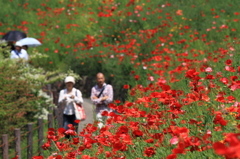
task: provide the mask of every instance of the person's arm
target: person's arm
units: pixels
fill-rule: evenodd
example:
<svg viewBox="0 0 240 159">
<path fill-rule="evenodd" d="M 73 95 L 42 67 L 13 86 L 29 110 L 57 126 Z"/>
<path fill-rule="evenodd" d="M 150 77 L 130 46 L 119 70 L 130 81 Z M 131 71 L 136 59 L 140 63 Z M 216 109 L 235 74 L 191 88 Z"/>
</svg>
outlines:
<svg viewBox="0 0 240 159">
<path fill-rule="evenodd" d="M 103 102 L 106 104 L 108 104 L 112 102 L 113 100 L 113 89 L 111 85 L 108 85 L 107 90 L 107 94 L 108 98 Z"/>
<path fill-rule="evenodd" d="M 91 91 L 91 97 L 90 95 L 91 100 L 93 103 L 93 104 L 97 105 L 95 104 L 100 104 L 101 102 L 101 98 L 99 98 L 95 96 L 96 92 L 95 88 L 93 87 Z"/>
<path fill-rule="evenodd" d="M 27 51 L 26 51 L 23 49 L 21 50 L 23 54 L 23 58 L 27 60 L 29 59 Z"/>
<path fill-rule="evenodd" d="M 61 103 L 59 104 L 64 103 L 66 102 L 66 98 L 64 94 L 64 90 L 61 90 L 59 96 L 58 103 Z"/>
<path fill-rule="evenodd" d="M 25 58 L 27 61 L 29 58 L 28 53 L 26 51 Z"/>
<path fill-rule="evenodd" d="M 82 94 L 81 91 L 76 89 L 77 92 L 76 93 L 77 96 L 74 97 L 74 102 L 77 103 L 82 104 L 83 102 Z"/>
</svg>

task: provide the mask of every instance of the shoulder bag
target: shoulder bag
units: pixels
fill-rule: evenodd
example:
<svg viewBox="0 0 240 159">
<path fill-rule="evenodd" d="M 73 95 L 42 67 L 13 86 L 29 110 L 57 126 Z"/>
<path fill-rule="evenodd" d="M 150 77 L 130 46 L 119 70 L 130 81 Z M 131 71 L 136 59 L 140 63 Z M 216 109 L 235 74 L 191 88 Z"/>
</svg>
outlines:
<svg viewBox="0 0 240 159">
<path fill-rule="evenodd" d="M 74 102 L 75 116 L 77 120 L 82 120 L 86 119 L 86 115 L 84 109 L 82 105 L 75 102 Z M 77 97 L 77 90 L 76 88 L 75 94 Z"/>
</svg>

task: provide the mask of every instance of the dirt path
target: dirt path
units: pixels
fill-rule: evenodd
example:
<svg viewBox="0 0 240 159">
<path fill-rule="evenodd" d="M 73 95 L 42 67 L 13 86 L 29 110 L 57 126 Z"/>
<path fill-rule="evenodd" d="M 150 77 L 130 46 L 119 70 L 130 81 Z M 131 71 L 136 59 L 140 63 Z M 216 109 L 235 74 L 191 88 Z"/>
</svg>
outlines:
<svg viewBox="0 0 240 159">
<path fill-rule="evenodd" d="M 85 125 L 89 123 L 93 123 L 94 121 L 94 117 L 93 115 L 95 114 L 95 110 L 93 109 L 94 105 L 92 104 L 91 100 L 87 98 L 83 98 L 84 101 L 83 106 L 86 114 L 86 118 L 85 120 L 80 122 L 78 128 L 78 132 L 81 132 Z"/>
</svg>

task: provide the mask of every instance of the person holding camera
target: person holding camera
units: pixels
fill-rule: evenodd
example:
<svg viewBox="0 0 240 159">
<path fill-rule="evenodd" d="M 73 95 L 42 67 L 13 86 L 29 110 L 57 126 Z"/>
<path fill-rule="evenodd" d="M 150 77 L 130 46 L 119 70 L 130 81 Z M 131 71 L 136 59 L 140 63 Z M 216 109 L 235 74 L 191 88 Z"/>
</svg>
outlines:
<svg viewBox="0 0 240 159">
<path fill-rule="evenodd" d="M 64 108 L 63 113 L 63 126 L 65 130 L 67 130 L 69 129 L 68 125 L 71 124 L 74 126 L 77 126 L 77 123 L 73 122 L 76 120 L 74 104 L 76 103 L 79 104 L 83 104 L 83 100 L 81 91 L 73 87 L 75 83 L 75 81 L 74 77 L 70 76 L 68 76 L 65 78 L 65 82 L 66 88 L 60 91 L 59 99 L 58 102 L 59 104 L 63 104 Z"/>
</svg>

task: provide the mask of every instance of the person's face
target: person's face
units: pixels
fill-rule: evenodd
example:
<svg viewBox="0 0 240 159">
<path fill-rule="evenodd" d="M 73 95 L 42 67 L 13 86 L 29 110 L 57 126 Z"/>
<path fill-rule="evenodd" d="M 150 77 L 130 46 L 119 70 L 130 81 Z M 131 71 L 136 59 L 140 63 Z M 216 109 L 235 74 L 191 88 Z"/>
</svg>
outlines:
<svg viewBox="0 0 240 159">
<path fill-rule="evenodd" d="M 23 46 L 22 49 L 27 50 L 27 47 L 25 46 Z"/>
<path fill-rule="evenodd" d="M 102 85 L 104 84 L 105 80 L 104 76 L 102 75 L 98 75 L 96 81 L 97 79 L 97 84 L 101 86 Z"/>
<path fill-rule="evenodd" d="M 22 50 L 21 49 L 21 47 L 17 46 L 14 48 L 18 51 Z"/>
<path fill-rule="evenodd" d="M 71 82 L 67 82 L 66 85 L 67 89 L 72 89 L 74 84 Z"/>
</svg>

